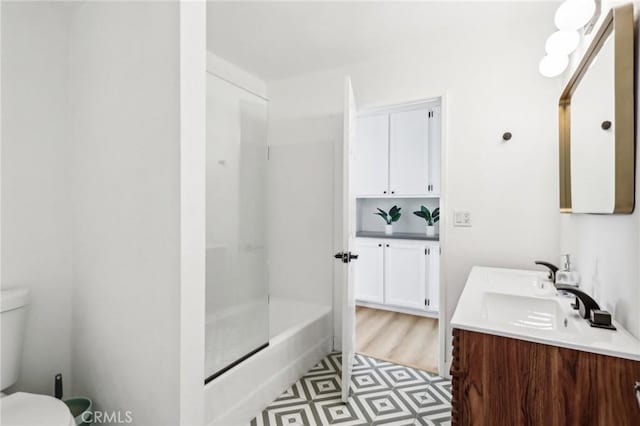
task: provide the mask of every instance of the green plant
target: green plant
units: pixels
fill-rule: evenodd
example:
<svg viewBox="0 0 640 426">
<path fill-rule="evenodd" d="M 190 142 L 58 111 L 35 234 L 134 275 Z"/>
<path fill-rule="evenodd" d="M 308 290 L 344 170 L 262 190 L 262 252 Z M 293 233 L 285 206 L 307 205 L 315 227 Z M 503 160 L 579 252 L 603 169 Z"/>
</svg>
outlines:
<svg viewBox="0 0 640 426">
<path fill-rule="evenodd" d="M 439 207 L 435 208 L 432 213 L 426 206 L 421 206 L 421 211 L 414 211 L 413 214 L 426 220 L 428 226 L 432 226 L 439 221 Z"/>
<path fill-rule="evenodd" d="M 400 212 L 401 208 L 394 205 L 389 211 L 388 213 L 383 210 L 379 208 L 376 209 L 379 211 L 373 214 L 378 215 L 383 218 L 388 225 L 390 225 L 394 222 L 398 221 L 401 216 Z"/>
</svg>

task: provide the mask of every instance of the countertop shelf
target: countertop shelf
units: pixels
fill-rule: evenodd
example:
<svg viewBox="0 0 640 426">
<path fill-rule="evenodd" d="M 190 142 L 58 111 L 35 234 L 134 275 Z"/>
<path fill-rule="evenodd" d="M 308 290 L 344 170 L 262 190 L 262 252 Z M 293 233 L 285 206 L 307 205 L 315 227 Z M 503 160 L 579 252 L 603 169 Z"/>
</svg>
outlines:
<svg viewBox="0 0 640 426">
<path fill-rule="evenodd" d="M 356 231 L 356 238 L 365 238 L 388 239 L 408 240 L 431 241 L 439 241 L 439 233 L 434 236 L 428 236 L 423 233 L 418 233 L 396 232 L 390 235 L 385 234 L 384 232 L 364 231 Z"/>
</svg>

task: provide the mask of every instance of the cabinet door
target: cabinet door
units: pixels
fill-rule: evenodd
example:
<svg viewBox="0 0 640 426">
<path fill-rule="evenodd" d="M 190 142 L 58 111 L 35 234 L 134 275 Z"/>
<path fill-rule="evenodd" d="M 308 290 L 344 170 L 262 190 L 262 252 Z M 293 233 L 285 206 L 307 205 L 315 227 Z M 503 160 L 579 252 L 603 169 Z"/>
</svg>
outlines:
<svg viewBox="0 0 640 426">
<path fill-rule="evenodd" d="M 428 194 L 429 185 L 429 148 L 428 144 L 429 132 L 429 112 L 426 108 L 417 110 L 407 111 L 390 114 L 389 170 L 389 191 L 395 195 L 419 195 Z"/>
<path fill-rule="evenodd" d="M 389 118 L 387 114 L 359 117 L 357 121 L 356 134 L 356 141 L 353 151 L 352 174 L 354 195 L 386 195 L 388 191 L 388 164 Z"/>
<path fill-rule="evenodd" d="M 441 106 L 436 106 L 431 111 L 431 116 L 429 120 L 429 193 L 433 195 L 439 195 L 441 190 L 440 188 L 441 178 L 441 169 L 440 165 L 441 161 Z"/>
<path fill-rule="evenodd" d="M 385 303 L 393 305 L 417 309 L 424 309 L 425 291 L 425 259 L 426 259 L 424 246 L 413 244 L 397 242 L 389 242 L 385 244 Z"/>
<path fill-rule="evenodd" d="M 426 306 L 426 310 L 435 312 L 439 312 L 440 271 L 440 249 L 438 245 L 435 245 L 427 247 L 427 258 L 426 262 L 427 270 L 426 290 L 427 294 L 426 299 L 427 301 Z"/>
<path fill-rule="evenodd" d="M 368 241 L 356 240 L 355 247 L 358 258 L 354 263 L 355 273 L 354 290 L 356 300 L 377 303 L 383 303 L 383 280 L 384 276 L 383 269 L 383 243 L 379 241 Z"/>
</svg>

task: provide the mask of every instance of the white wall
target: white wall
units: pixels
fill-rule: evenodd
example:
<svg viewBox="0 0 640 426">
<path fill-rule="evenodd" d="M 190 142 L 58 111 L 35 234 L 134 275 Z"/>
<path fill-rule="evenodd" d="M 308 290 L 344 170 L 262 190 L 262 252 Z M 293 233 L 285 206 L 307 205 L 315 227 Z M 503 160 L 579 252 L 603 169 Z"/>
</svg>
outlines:
<svg viewBox="0 0 640 426">
<path fill-rule="evenodd" d="M 467 209 L 472 212 L 473 228 L 455 228 L 445 223 L 447 235 L 443 245 L 443 277 L 446 296 L 446 317 L 451 317 L 469 271 L 473 265 L 499 266 L 533 269 L 535 259 L 556 259 L 559 254 L 558 234 L 557 109 L 558 81 L 539 76 L 537 65 L 545 38 L 553 29 L 553 14 L 556 4 L 542 3 L 522 3 L 508 25 L 494 26 L 485 21 L 482 31 L 461 31 L 449 34 L 434 42 L 429 50 L 417 52 L 409 56 L 394 56 L 268 83 L 270 110 L 269 144 L 294 147 L 302 153 L 292 160 L 300 163 L 281 172 L 280 181 L 303 188 L 309 184 L 310 191 L 297 193 L 300 199 L 290 198 L 286 192 L 271 198 L 274 208 L 270 215 L 297 225 L 279 228 L 270 250 L 275 263 L 284 267 L 275 284 L 301 298 L 323 300 L 331 293 L 332 250 L 341 249 L 334 241 L 331 219 L 334 215 L 333 192 L 339 187 L 332 177 L 333 168 L 340 167 L 339 156 L 312 155 L 320 144 L 339 153 L 342 136 L 343 75 L 351 75 L 357 102 L 361 107 L 405 102 L 447 94 L 448 112 L 446 156 L 448 161 L 444 168 L 443 220 L 451 218 L 454 209 Z M 501 136 L 507 130 L 515 135 L 509 143 L 502 143 Z M 337 316 L 334 330 L 339 336 L 341 325 Z M 317 226 L 311 231 L 302 225 Z M 522 27 L 523 16 L 529 24 Z M 304 214 L 304 224 L 298 217 Z"/>
<path fill-rule="evenodd" d="M 74 389 L 77 394 L 90 396 L 101 410 L 120 411 L 131 410 L 136 425 L 175 425 L 180 423 L 180 360 L 181 242 L 180 141 L 179 2 L 84 2 L 75 9 L 71 29 L 71 80 L 73 131 L 73 194 L 74 212 L 73 235 L 74 257 L 73 286 L 73 347 Z"/>
<path fill-rule="evenodd" d="M 11 389 L 51 394 L 54 374 L 60 372 L 65 376 L 65 395 L 83 394 L 94 399 L 97 409 L 122 415 L 129 409 L 136 425 L 197 425 L 203 423 L 204 305 L 204 118 L 206 50 L 205 6 L 204 2 L 122 3 L 6 2 L 2 4 L 2 287 L 27 286 L 31 292 L 22 369 L 18 384 Z"/>
<path fill-rule="evenodd" d="M 203 297 L 205 290 L 205 210 L 206 94 L 206 4 L 202 1 L 180 1 L 180 203 L 180 301 L 181 305 L 180 356 L 180 425 L 196 426 L 204 424 L 204 389 L 203 384 L 205 339 L 204 334 L 205 308 Z"/>
<path fill-rule="evenodd" d="M 561 215 L 561 252 L 570 253 L 575 267 L 581 274 L 583 288 L 589 293 L 606 309 L 613 313 L 614 318 L 640 339 L 640 315 L 637 310 L 640 303 L 640 213 L 637 207 L 631 215 L 609 215 L 565 214 Z M 565 75 L 565 81 L 570 77 L 595 33 L 595 29 L 592 34 L 583 40 L 572 60 L 572 66 Z M 611 5 L 626 2 L 604 1 L 600 23 Z M 640 1 L 634 1 L 636 26 L 638 24 L 640 9 Z M 640 199 L 640 182 L 636 171 L 636 200 Z M 640 50 L 640 41 L 636 30 L 636 48 Z M 640 90 L 640 86 L 636 74 L 636 90 Z M 636 157 L 636 170 L 640 162 L 640 157 Z M 635 95 L 640 98 L 640 91 Z"/>
<path fill-rule="evenodd" d="M 64 5 L 44 2 L 3 2 L 2 23 L 2 197 L 2 288 L 18 286 L 28 288 L 31 293 L 22 366 L 18 382 L 11 390 L 53 394 L 53 375 L 61 372 L 64 377 L 67 396 L 71 391 L 70 347 L 71 329 L 71 213 L 70 200 L 68 104 L 68 13 Z"/>
</svg>

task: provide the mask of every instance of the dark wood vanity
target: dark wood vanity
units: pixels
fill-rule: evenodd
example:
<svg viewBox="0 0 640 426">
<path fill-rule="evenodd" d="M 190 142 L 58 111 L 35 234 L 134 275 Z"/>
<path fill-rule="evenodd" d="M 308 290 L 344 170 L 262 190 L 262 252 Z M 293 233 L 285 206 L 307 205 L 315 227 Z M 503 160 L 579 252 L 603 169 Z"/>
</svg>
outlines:
<svg viewBox="0 0 640 426">
<path fill-rule="evenodd" d="M 451 369 L 452 383 L 452 425 L 511 425 L 592 425 L 613 426 L 640 425 L 640 410 L 634 389 L 635 382 L 640 380 L 640 362 L 504 337 L 458 329 L 453 330 L 453 356 Z"/>
</svg>

